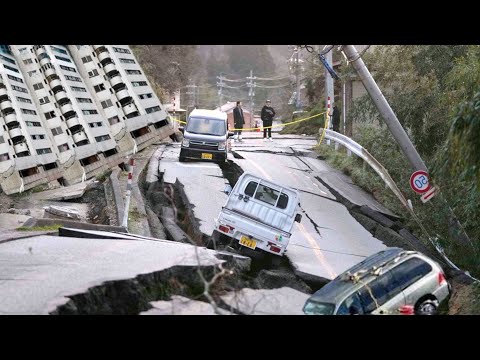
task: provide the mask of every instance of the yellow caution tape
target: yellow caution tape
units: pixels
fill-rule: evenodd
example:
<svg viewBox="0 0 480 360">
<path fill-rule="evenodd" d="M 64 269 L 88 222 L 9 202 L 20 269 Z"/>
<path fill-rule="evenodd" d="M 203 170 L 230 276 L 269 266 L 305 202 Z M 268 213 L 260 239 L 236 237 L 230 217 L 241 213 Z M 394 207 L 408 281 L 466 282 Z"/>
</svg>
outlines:
<svg viewBox="0 0 480 360">
<path fill-rule="evenodd" d="M 322 130 L 322 135 L 320 139 L 318 144 L 320 145 L 321 144 L 329 124 L 329 117 L 330 117 L 327 111 L 326 113 L 325 122 L 323 132 Z"/>
<path fill-rule="evenodd" d="M 327 113 L 328 112 L 323 112 L 319 114 L 318 114 L 305 118 L 285 123 L 270 126 L 262 127 L 264 126 L 253 128 L 242 128 L 238 129 L 234 128 L 228 130 L 233 131 L 241 130 L 244 131 L 253 131 L 257 130 L 261 128 L 266 128 L 264 129 L 279 127 L 285 126 L 304 121 L 320 116 Z M 186 122 L 179 120 L 173 118 L 174 121 L 184 124 L 186 124 Z"/>
</svg>

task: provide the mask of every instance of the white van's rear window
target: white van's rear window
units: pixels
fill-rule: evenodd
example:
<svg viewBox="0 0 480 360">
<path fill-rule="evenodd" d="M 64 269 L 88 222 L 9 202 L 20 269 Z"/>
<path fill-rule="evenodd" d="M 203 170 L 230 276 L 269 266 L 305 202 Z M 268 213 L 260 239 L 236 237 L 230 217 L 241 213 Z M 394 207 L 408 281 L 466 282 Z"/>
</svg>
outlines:
<svg viewBox="0 0 480 360">
<path fill-rule="evenodd" d="M 259 186 L 258 182 L 250 181 L 245 189 L 245 194 L 253 198 L 277 207 L 281 209 L 285 209 L 288 204 L 288 195 L 263 184 Z"/>
</svg>

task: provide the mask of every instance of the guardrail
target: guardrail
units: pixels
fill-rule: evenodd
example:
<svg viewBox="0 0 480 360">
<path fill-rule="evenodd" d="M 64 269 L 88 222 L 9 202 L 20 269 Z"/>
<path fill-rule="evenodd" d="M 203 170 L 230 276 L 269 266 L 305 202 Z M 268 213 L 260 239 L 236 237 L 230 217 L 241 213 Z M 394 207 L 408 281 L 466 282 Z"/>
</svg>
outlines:
<svg viewBox="0 0 480 360">
<path fill-rule="evenodd" d="M 362 158 L 382 179 L 385 183 L 392 191 L 400 201 L 407 209 L 412 210 L 409 203 L 387 171 L 367 150 L 350 138 L 344 135 L 328 129 L 319 129 L 320 134 L 324 133 L 324 138 L 335 141 L 335 142 L 340 144 L 356 155 Z"/>
</svg>

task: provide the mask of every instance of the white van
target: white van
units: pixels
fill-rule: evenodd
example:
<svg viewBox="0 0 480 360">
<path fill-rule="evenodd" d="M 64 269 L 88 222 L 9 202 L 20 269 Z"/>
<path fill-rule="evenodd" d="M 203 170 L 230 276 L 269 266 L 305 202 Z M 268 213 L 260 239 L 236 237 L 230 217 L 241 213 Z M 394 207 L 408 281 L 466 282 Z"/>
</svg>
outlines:
<svg viewBox="0 0 480 360">
<path fill-rule="evenodd" d="M 249 173 L 243 173 L 239 178 L 233 189 L 228 192 L 229 196 L 218 217 L 215 221 L 215 228 L 218 233 L 237 241 L 240 245 L 254 250 L 258 249 L 281 256 L 286 251 L 291 235 L 291 231 L 295 221 L 300 222 L 302 215 L 297 213 L 297 208 L 299 204 L 299 194 L 297 190 L 272 182 Z"/>
<path fill-rule="evenodd" d="M 225 162 L 227 158 L 228 146 L 228 138 L 233 136 L 233 132 L 228 132 L 227 114 L 218 110 L 194 109 L 189 115 L 186 126 L 178 129 L 184 134 L 179 157 L 179 161 L 183 162 L 186 158 L 197 159 L 212 160 L 218 162 Z"/>
</svg>

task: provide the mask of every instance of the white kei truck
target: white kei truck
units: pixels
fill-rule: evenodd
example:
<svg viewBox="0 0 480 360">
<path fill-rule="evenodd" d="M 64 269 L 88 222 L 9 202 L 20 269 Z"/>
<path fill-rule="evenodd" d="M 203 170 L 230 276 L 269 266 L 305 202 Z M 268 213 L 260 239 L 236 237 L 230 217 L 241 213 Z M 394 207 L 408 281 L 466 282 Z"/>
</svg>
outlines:
<svg viewBox="0 0 480 360">
<path fill-rule="evenodd" d="M 299 204 L 299 194 L 297 190 L 270 181 L 259 177 L 245 171 L 239 178 L 232 190 L 230 186 L 225 191 L 229 196 L 219 215 L 215 220 L 215 229 L 221 239 L 227 237 L 239 242 L 241 246 L 255 250 L 262 250 L 269 253 L 282 256 L 285 252 L 289 242 L 294 221 L 301 222 L 302 215 L 297 212 Z"/>
</svg>

